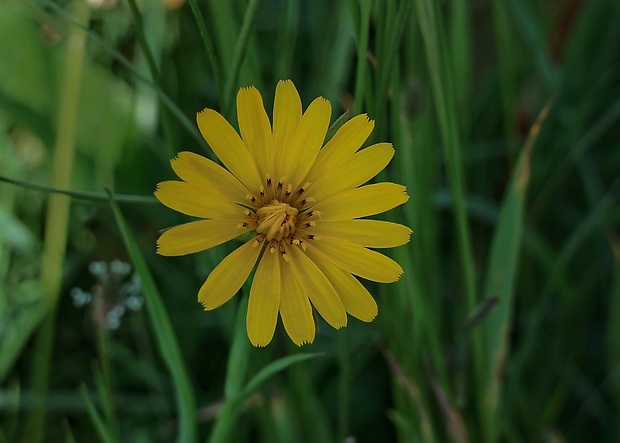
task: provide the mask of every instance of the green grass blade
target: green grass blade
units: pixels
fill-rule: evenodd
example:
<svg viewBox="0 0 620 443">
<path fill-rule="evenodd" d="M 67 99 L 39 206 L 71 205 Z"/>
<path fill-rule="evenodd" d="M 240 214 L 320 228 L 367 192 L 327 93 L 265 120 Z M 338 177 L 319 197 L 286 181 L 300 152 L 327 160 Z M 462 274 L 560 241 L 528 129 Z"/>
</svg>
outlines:
<svg viewBox="0 0 620 443">
<path fill-rule="evenodd" d="M 63 275 L 69 231 L 71 200 L 65 196 L 54 194 L 48 198 L 41 259 L 40 280 L 42 292 L 42 302 L 49 305 L 46 316 L 41 323 L 35 338 L 34 363 L 32 367 L 32 389 L 41 400 L 27 413 L 25 431 L 21 440 L 28 443 L 37 443 L 43 440 L 46 417 L 44 406 L 48 389 L 54 341 L 56 306 L 62 290 Z M 76 29 L 71 29 L 67 39 L 62 73 L 60 79 L 60 93 L 57 111 L 58 116 L 52 163 L 52 185 L 61 188 L 69 188 L 73 173 L 77 142 L 78 118 L 81 109 L 79 105 L 86 57 L 86 37 Z M 89 23 L 91 14 L 90 6 L 83 2 L 76 2 L 71 7 L 78 23 Z"/>
<path fill-rule="evenodd" d="M 380 118 L 380 116 L 386 115 L 386 104 L 388 100 L 388 89 L 393 72 L 395 68 L 396 58 L 401 45 L 404 30 L 407 23 L 411 16 L 410 8 L 412 3 L 408 1 L 401 2 L 397 10 L 393 7 L 388 7 L 386 12 L 387 18 L 385 25 L 384 23 L 386 37 L 383 40 L 383 47 L 380 53 L 381 57 L 378 61 L 377 74 L 376 91 L 374 95 L 374 112 L 372 117 L 377 119 L 376 122 L 377 127 L 373 133 L 374 140 L 382 141 L 385 139 L 388 122 L 386 118 Z M 393 6 L 390 2 L 387 6 Z"/>
<path fill-rule="evenodd" d="M 483 322 L 485 345 L 486 366 L 485 379 L 487 383 L 485 391 L 485 405 L 487 412 L 485 422 L 487 441 L 495 441 L 497 433 L 496 418 L 504 363 L 509 349 L 508 332 L 511 324 L 514 289 L 523 234 L 523 213 L 530 174 L 530 157 L 541 127 L 552 104 L 548 104 L 543 110 L 532 128 L 513 174 L 510 186 L 501 207 L 492 243 L 484 293 L 486 297 L 498 297 L 499 301 L 494 309 Z"/>
<path fill-rule="evenodd" d="M 65 443 L 77 443 L 74 436 L 69 423 L 66 419 L 63 423 L 64 430 L 65 436 Z"/>
<path fill-rule="evenodd" d="M 151 75 L 152 80 L 159 86 L 159 71 L 152 52 L 147 42 L 144 31 L 144 26 L 141 14 L 136 3 L 136 0 L 127 0 L 129 5 L 132 16 L 135 24 L 134 28 L 138 42 L 143 51 L 147 61 Z"/>
<path fill-rule="evenodd" d="M 147 41 L 144 24 L 141 13 L 137 5 L 136 0 L 128 0 L 128 2 L 135 25 L 134 28 L 138 42 L 147 62 L 153 83 L 159 88 L 161 88 L 161 79 L 159 69 L 152 51 Z M 164 107 L 159 109 L 161 117 L 162 126 L 167 139 L 166 152 L 170 156 L 174 155 L 172 128 L 168 114 L 168 110 Z"/>
<path fill-rule="evenodd" d="M 471 5 L 470 2 L 459 0 L 451 0 L 449 10 L 451 11 L 450 18 L 450 41 L 455 77 L 455 87 L 459 108 L 463 112 L 467 110 L 468 102 L 470 94 L 473 58 L 471 44 L 470 18 L 469 15 Z"/>
<path fill-rule="evenodd" d="M 30 308 L 13 319 L 10 332 L 2 337 L 2 352 L 0 352 L 0 385 L 4 382 L 7 375 L 13 366 L 32 334 L 49 312 L 50 308 L 48 304 L 41 302 L 35 306 Z"/>
<path fill-rule="evenodd" d="M 105 203 L 109 203 L 109 198 L 106 194 L 87 191 L 79 191 L 59 188 L 55 187 L 2 176 L 0 176 L 0 182 L 10 183 L 25 188 L 48 193 L 55 193 L 67 195 L 75 199 L 94 202 Z M 157 200 L 152 196 L 131 195 L 115 194 L 115 201 L 122 203 L 142 204 L 145 203 L 150 204 L 157 203 Z"/>
<path fill-rule="evenodd" d="M 345 112 L 336 119 L 330 126 L 326 134 L 324 144 L 327 144 L 339 129 L 348 121 L 349 117 L 348 112 Z"/>
<path fill-rule="evenodd" d="M 97 366 L 95 369 L 95 375 L 94 377 L 97 391 L 101 404 L 106 422 L 108 423 L 108 428 L 115 439 L 120 441 L 117 422 L 114 411 L 115 411 L 115 406 L 112 399 L 112 389 L 102 370 Z"/>
<path fill-rule="evenodd" d="M 417 16 L 423 39 L 436 116 L 439 126 L 441 139 L 443 143 L 447 174 L 453 199 L 453 207 L 460 262 L 460 269 L 465 288 L 466 306 L 461 306 L 471 312 L 478 302 L 476 274 L 466 204 L 466 189 L 462 156 L 462 147 L 453 77 L 449 54 L 444 39 L 443 23 L 440 15 L 438 3 L 433 0 L 418 0 L 416 4 L 418 12 Z M 483 363 L 481 336 L 475 329 L 471 336 L 471 347 L 476 377 L 480 376 L 480 370 Z"/>
<path fill-rule="evenodd" d="M 324 355 L 321 353 L 304 353 L 300 354 L 290 355 L 279 359 L 269 364 L 263 368 L 250 380 L 242 391 L 242 395 L 246 397 L 248 396 L 260 387 L 260 385 L 276 373 L 281 371 L 294 364 L 311 358 L 315 358 Z"/>
<path fill-rule="evenodd" d="M 198 6 L 196 0 L 188 0 L 194 16 L 210 62 L 216 88 L 220 94 L 220 102 L 222 99 L 220 89 L 223 86 L 221 68 L 217 59 L 214 45 L 207 30 L 203 15 Z"/>
<path fill-rule="evenodd" d="M 116 439 L 113 432 L 100 415 L 92 401 L 88 392 L 83 384 L 80 389 L 88 414 L 102 443 L 119 443 L 119 440 Z"/>
<path fill-rule="evenodd" d="M 227 373 L 225 382 L 224 393 L 225 398 L 230 398 L 236 395 L 242 388 L 246 378 L 248 363 L 250 352 L 250 343 L 247 337 L 246 330 L 246 317 L 248 301 L 248 297 L 244 296 L 239 304 L 235 325 L 232 344 L 227 366 Z M 248 295 L 251 285 L 251 281 L 247 280 L 244 286 L 244 293 Z"/>
<path fill-rule="evenodd" d="M 238 85 L 239 74 L 245 57 L 252 26 L 258 5 L 259 0 L 249 0 L 244 16 L 242 25 L 238 39 L 235 48 L 231 69 L 227 76 L 227 79 L 224 90 L 224 108 L 226 111 L 226 116 L 230 114 L 234 100 L 235 93 Z"/>
<path fill-rule="evenodd" d="M 55 12 L 66 21 L 72 25 L 77 27 L 87 34 L 88 37 L 103 48 L 116 60 L 120 63 L 137 79 L 151 87 L 157 94 L 164 105 L 166 105 L 179 122 L 198 143 L 206 150 L 207 145 L 194 123 L 189 119 L 172 99 L 156 84 L 140 73 L 133 64 L 116 49 L 96 33 L 77 21 L 61 7 L 55 3 L 49 0 L 44 0 L 43 4 L 51 10 Z M 55 19 L 56 17 L 51 15 L 50 12 L 37 3 L 34 4 L 46 15 Z"/>
<path fill-rule="evenodd" d="M 242 403 L 266 381 L 272 376 L 277 373 L 296 363 L 322 355 L 314 352 L 314 354 L 299 354 L 287 356 L 277 360 L 269 364 L 260 370 L 245 386 L 236 396 L 225 400 L 209 439 L 209 443 L 225 443 L 230 441 L 231 433 L 234 427 L 234 423 L 238 412 Z"/>
<path fill-rule="evenodd" d="M 354 115 L 360 114 L 365 104 L 366 79 L 368 68 L 367 55 L 371 8 L 372 4 L 372 0 L 361 0 L 361 9 L 360 20 L 356 42 L 357 46 L 357 61 L 354 100 Z M 357 8 L 356 2 L 354 2 L 353 8 Z"/>
<path fill-rule="evenodd" d="M 275 70 L 278 79 L 283 79 L 290 78 L 293 65 L 293 60 L 295 53 L 295 46 L 297 38 L 297 30 L 299 18 L 300 0 L 287 0 L 285 11 L 278 27 L 277 50 L 278 55 Z"/>
<path fill-rule="evenodd" d="M 190 443 L 196 441 L 195 401 L 191 384 L 183 360 L 180 349 L 165 308 L 156 285 L 139 248 L 118 205 L 110 192 L 110 204 L 113 210 L 116 221 L 129 255 L 136 271 L 140 277 L 147 310 L 152 323 L 154 332 L 161 356 L 171 375 L 177 403 L 179 424 L 179 433 L 177 441 L 181 443 Z"/>
<path fill-rule="evenodd" d="M 499 81 L 500 85 L 503 110 L 503 121 L 505 129 L 505 133 L 512 152 L 514 152 L 515 144 L 515 120 L 517 107 L 516 102 L 517 93 L 516 86 L 516 59 L 513 55 L 516 51 L 515 47 L 514 34 L 511 32 L 512 26 L 508 17 L 508 5 L 502 0 L 495 0 L 492 2 L 493 22 L 497 47 L 497 54 L 499 70 Z"/>
</svg>

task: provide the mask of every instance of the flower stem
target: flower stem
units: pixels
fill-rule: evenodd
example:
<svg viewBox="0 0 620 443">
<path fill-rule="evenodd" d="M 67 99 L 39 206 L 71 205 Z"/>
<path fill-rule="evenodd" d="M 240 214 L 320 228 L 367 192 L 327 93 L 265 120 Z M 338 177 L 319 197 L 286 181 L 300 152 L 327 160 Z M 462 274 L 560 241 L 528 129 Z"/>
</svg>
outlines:
<svg viewBox="0 0 620 443">
<path fill-rule="evenodd" d="M 47 392 L 55 322 L 55 308 L 61 287 L 69 219 L 70 197 L 60 194 L 51 194 L 48 202 L 41 270 L 42 301 L 50 307 L 48 313 L 42 322 L 36 338 L 33 369 L 33 391 L 39 399 L 28 414 L 23 442 L 36 443 L 42 440 L 45 417 L 45 399 Z M 53 160 L 52 185 L 57 188 L 68 188 L 70 185 L 75 149 L 78 106 L 85 48 L 86 35 L 77 27 L 72 27 L 68 36 L 65 69 L 61 91 L 57 135 Z M 76 0 L 73 5 L 73 16 L 81 23 L 88 23 L 90 16 L 90 9 L 85 0 Z"/>
</svg>

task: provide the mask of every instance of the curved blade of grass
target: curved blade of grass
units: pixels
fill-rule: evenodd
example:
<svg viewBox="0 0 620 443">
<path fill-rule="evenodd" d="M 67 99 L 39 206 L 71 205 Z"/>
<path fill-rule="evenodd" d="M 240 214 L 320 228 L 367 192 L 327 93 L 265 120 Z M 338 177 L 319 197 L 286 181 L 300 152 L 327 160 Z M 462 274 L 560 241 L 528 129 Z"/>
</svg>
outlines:
<svg viewBox="0 0 620 443">
<path fill-rule="evenodd" d="M 109 198 L 106 194 L 87 191 L 76 191 L 67 189 L 63 189 L 51 186 L 40 184 L 30 182 L 12 178 L 0 176 L 0 181 L 30 189 L 48 193 L 55 193 L 67 195 L 75 199 L 102 203 L 103 202 L 109 203 Z M 152 196 L 128 195 L 119 194 L 115 194 L 114 198 L 116 202 L 140 204 L 145 203 L 151 204 L 158 201 Z"/>
<path fill-rule="evenodd" d="M 290 355 L 277 360 L 269 364 L 260 370 L 245 386 L 238 394 L 230 398 L 226 399 L 218 416 L 208 443 L 225 443 L 230 441 L 230 432 L 233 430 L 236 417 L 242 403 L 253 393 L 267 380 L 272 376 L 277 373 L 296 363 L 322 355 L 318 353 L 302 354 Z"/>
<path fill-rule="evenodd" d="M 116 439 L 112 431 L 105 422 L 97 410 L 90 397 L 87 390 L 83 384 L 80 388 L 81 393 L 89 416 L 101 441 L 105 443 L 119 443 L 119 440 Z"/>
<path fill-rule="evenodd" d="M 44 0 L 43 5 L 56 13 L 69 23 L 85 32 L 90 39 L 108 51 L 110 55 L 124 66 L 134 77 L 153 88 L 161 100 L 168 108 L 181 124 L 187 129 L 188 133 L 206 149 L 206 143 L 200 134 L 195 124 L 187 117 L 170 97 L 159 87 L 153 82 L 143 75 L 117 50 L 97 34 L 79 22 L 59 5 L 49 0 Z M 32 2 L 43 14 L 54 19 L 56 18 L 48 10 L 38 3 Z"/>
<path fill-rule="evenodd" d="M 523 234 L 523 211 L 530 174 L 530 161 L 532 150 L 544 121 L 552 105 L 548 103 L 539 115 L 530 132 L 514 171 L 510 187 L 503 201 L 491 246 L 490 259 L 486 276 L 485 295 L 489 297 L 498 296 L 499 302 L 482 324 L 485 346 L 486 370 L 483 378 L 486 382 L 484 401 L 488 419 L 484 420 L 488 441 L 494 441 L 497 433 L 495 415 L 497 411 L 504 362 L 509 348 L 508 336 L 511 323 L 514 287 Z"/>
<path fill-rule="evenodd" d="M 308 359 L 318 357 L 323 355 L 323 353 L 304 353 L 300 354 L 290 355 L 279 359 L 269 364 L 260 370 L 246 385 L 241 394 L 246 397 L 255 391 L 263 383 L 273 375 L 285 369 L 291 365 Z"/>
<path fill-rule="evenodd" d="M 119 207 L 112 194 L 108 191 L 109 199 L 117 224 L 134 267 L 140 278 L 147 309 L 162 359 L 165 363 L 171 375 L 177 403 L 179 426 L 179 433 L 177 441 L 183 443 L 196 442 L 195 402 L 191 385 L 182 357 L 179 346 L 157 287 L 135 240 Z"/>
</svg>

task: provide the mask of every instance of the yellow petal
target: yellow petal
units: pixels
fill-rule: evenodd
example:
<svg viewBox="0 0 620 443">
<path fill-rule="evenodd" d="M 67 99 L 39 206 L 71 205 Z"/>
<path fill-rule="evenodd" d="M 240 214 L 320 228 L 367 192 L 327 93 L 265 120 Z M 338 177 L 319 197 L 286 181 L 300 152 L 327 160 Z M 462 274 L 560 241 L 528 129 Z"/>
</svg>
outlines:
<svg viewBox="0 0 620 443">
<path fill-rule="evenodd" d="M 299 346 L 313 342 L 315 334 L 315 325 L 310 302 L 304 288 L 299 282 L 289 266 L 288 262 L 281 263 L 281 288 L 280 313 L 284 327 L 293 342 Z"/>
<path fill-rule="evenodd" d="M 170 208 L 187 215 L 203 218 L 212 218 L 236 220 L 241 221 L 244 217 L 244 209 L 235 203 L 221 199 L 218 194 L 209 195 L 205 189 L 196 187 L 188 183 L 179 181 L 166 181 L 158 184 L 154 195 L 160 202 Z"/>
<path fill-rule="evenodd" d="M 400 224 L 376 220 L 357 220 L 337 221 L 333 222 L 327 221 L 318 221 L 316 225 L 307 229 L 307 233 L 318 235 L 322 238 L 338 239 L 349 242 L 356 243 L 362 246 L 376 248 L 390 248 L 400 246 L 409 242 L 412 230 L 405 226 Z"/>
<path fill-rule="evenodd" d="M 228 255 L 211 273 L 201 288 L 198 295 L 199 300 L 203 305 L 206 310 L 212 310 L 224 304 L 234 296 L 247 279 L 256 262 L 261 250 L 261 245 L 255 245 L 255 239 L 252 239 Z"/>
<path fill-rule="evenodd" d="M 165 231 L 159 238 L 157 242 L 157 250 L 158 254 L 166 256 L 176 256 L 190 254 L 208 249 L 232 239 L 251 229 L 249 228 L 239 228 L 235 222 L 230 220 L 201 220 L 189 223 L 173 227 Z"/>
<path fill-rule="evenodd" d="M 310 172 L 306 181 L 313 182 L 316 178 L 325 173 L 325 168 L 329 168 L 338 167 L 350 160 L 353 155 L 363 144 L 369 136 L 374 128 L 374 121 L 368 119 L 367 114 L 362 114 L 352 118 L 343 125 L 336 133 L 333 137 L 321 150 Z"/>
<path fill-rule="evenodd" d="M 351 160 L 331 170 L 331 168 L 318 178 L 308 190 L 308 195 L 310 195 L 318 201 L 348 189 L 356 188 L 371 179 L 387 166 L 394 154 L 394 150 L 390 143 L 379 143 L 362 150 L 353 155 Z"/>
<path fill-rule="evenodd" d="M 282 174 L 288 177 L 294 189 L 298 187 L 312 166 L 319 152 L 326 135 L 331 115 L 331 104 L 326 99 L 319 97 L 313 101 L 302 116 L 285 158 L 285 163 L 283 166 Z"/>
<path fill-rule="evenodd" d="M 249 189 L 256 191 L 262 184 L 263 180 L 257 170 L 256 165 L 253 159 L 242 140 L 232 126 L 218 113 L 211 109 L 205 109 L 197 114 L 197 123 L 200 131 L 204 138 L 217 156 L 231 173 Z"/>
<path fill-rule="evenodd" d="M 357 319 L 367 322 L 374 320 L 378 313 L 378 307 L 373 297 L 359 281 L 349 273 L 335 266 L 331 266 L 329 260 L 315 248 L 305 250 L 308 255 L 318 266 L 329 280 L 338 294 L 347 312 Z"/>
<path fill-rule="evenodd" d="M 316 204 L 312 209 L 321 213 L 321 219 L 327 221 L 336 221 L 369 216 L 387 211 L 406 202 L 409 198 L 407 194 L 404 186 L 392 183 L 386 182 L 362 186 L 362 187 L 344 191 Z"/>
<path fill-rule="evenodd" d="M 347 324 L 347 318 L 345 309 L 335 290 L 323 272 L 319 269 L 315 263 L 311 260 L 296 246 L 286 247 L 286 251 L 290 256 L 290 262 L 285 264 L 291 268 L 304 288 L 313 305 L 321 316 L 335 329 L 339 329 Z"/>
<path fill-rule="evenodd" d="M 175 158 L 171 160 L 171 165 L 176 174 L 183 180 L 194 186 L 207 190 L 213 195 L 216 195 L 222 199 L 242 204 L 247 204 L 245 197 L 249 191 L 231 173 L 221 166 L 214 162 L 200 155 L 187 151 L 179 153 Z"/>
<path fill-rule="evenodd" d="M 302 115 L 302 104 L 298 93 L 292 81 L 290 80 L 283 80 L 278 83 L 276 88 L 273 117 L 273 145 L 275 162 L 273 174 L 274 174 L 274 180 L 278 180 L 284 175 L 282 167 L 287 163 L 288 148 L 290 145 Z"/>
<path fill-rule="evenodd" d="M 268 345 L 272 339 L 275 330 L 280 303 L 281 286 L 280 269 L 280 253 L 271 253 L 266 249 L 259 263 L 250 291 L 246 321 L 248 337 L 250 341 L 253 345 L 262 347 Z"/>
<path fill-rule="evenodd" d="M 328 239 L 323 239 L 313 242 L 306 242 L 308 249 L 315 249 L 324 254 L 327 259 L 344 270 L 348 272 L 368 280 L 387 283 L 397 281 L 403 272 L 399 264 L 388 257 L 375 251 L 370 250 L 354 243 L 335 241 Z"/>
<path fill-rule="evenodd" d="M 258 166 L 258 171 L 262 173 L 272 173 L 272 166 L 273 162 L 271 141 L 272 143 L 271 125 L 263 104 L 262 98 L 258 90 L 254 87 L 240 88 L 237 97 L 237 111 L 239 127 L 242 139 L 251 155 Z"/>
</svg>

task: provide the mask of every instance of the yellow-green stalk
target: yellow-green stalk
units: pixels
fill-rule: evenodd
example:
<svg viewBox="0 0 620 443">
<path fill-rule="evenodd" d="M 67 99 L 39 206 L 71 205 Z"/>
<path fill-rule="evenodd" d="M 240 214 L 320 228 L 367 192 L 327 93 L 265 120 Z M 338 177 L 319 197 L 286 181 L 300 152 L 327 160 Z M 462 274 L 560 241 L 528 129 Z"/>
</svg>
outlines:
<svg viewBox="0 0 620 443">
<path fill-rule="evenodd" d="M 50 194 L 47 209 L 44 243 L 41 266 L 41 283 L 43 302 L 48 306 L 48 313 L 41 325 L 36 338 L 33 371 L 33 391 L 38 398 L 27 419 L 23 442 L 36 443 L 42 440 L 45 415 L 45 399 L 47 388 L 55 322 L 55 308 L 61 288 L 69 218 L 70 200 L 69 196 L 58 194 Z M 70 186 L 74 159 L 78 108 L 86 39 L 86 34 L 77 27 L 72 27 L 68 33 L 66 57 L 59 104 L 57 130 L 53 160 L 52 185 L 57 188 L 65 189 Z M 80 23 L 89 23 L 90 9 L 85 0 L 76 0 L 72 7 L 73 16 Z"/>
</svg>

